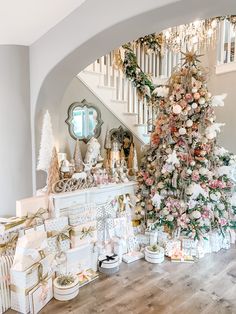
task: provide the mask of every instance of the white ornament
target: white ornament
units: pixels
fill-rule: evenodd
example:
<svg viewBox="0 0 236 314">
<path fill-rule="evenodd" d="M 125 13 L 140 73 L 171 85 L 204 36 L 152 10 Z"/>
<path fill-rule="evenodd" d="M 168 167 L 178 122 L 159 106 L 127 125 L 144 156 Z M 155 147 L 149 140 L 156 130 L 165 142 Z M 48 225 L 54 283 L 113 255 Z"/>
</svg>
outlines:
<svg viewBox="0 0 236 314">
<path fill-rule="evenodd" d="M 225 205 L 222 203 L 221 202 L 218 206 L 219 211 L 220 210 L 224 210 L 225 209 Z"/>
<path fill-rule="evenodd" d="M 173 165 L 179 165 L 179 160 L 178 158 L 175 150 L 173 150 L 172 154 L 169 154 L 166 162 Z"/>
<path fill-rule="evenodd" d="M 190 163 L 190 166 L 194 166 L 195 165 L 195 161 L 193 159 Z"/>
<path fill-rule="evenodd" d="M 180 128 L 178 131 L 180 135 L 182 135 L 186 134 L 186 129 L 184 128 Z"/>
<path fill-rule="evenodd" d="M 200 97 L 200 100 L 199 98 L 198 102 L 200 105 L 204 105 L 206 101 L 204 97 Z"/>
<path fill-rule="evenodd" d="M 155 207 L 159 209 L 161 204 L 161 201 L 163 197 L 158 193 L 155 193 L 155 194 L 152 199 L 152 203 Z"/>
<path fill-rule="evenodd" d="M 168 96 L 169 92 L 169 88 L 165 86 L 162 86 L 155 88 L 153 92 L 153 93 L 159 95 L 157 96 L 162 97 L 166 98 Z"/>
<path fill-rule="evenodd" d="M 192 93 L 195 93 L 199 90 L 195 87 L 192 88 Z"/>
<path fill-rule="evenodd" d="M 166 219 L 168 219 L 166 220 L 172 222 L 174 219 L 175 218 L 171 215 L 167 215 Z"/>
<path fill-rule="evenodd" d="M 53 136 L 51 118 L 49 113 L 48 110 L 47 110 L 44 116 L 43 121 L 41 136 L 41 140 L 39 154 L 38 161 L 37 170 L 42 170 L 46 172 L 47 172 L 50 164 L 52 153 L 52 152 L 54 145 L 54 140 Z"/>
<path fill-rule="evenodd" d="M 208 169 L 203 167 L 202 166 L 199 170 L 200 175 L 204 175 L 203 176 L 207 174 L 208 173 Z"/>
<path fill-rule="evenodd" d="M 189 176 L 190 175 L 192 174 L 192 170 L 191 169 L 187 169 L 186 172 Z"/>
<path fill-rule="evenodd" d="M 186 126 L 188 127 L 192 127 L 193 123 L 193 121 L 189 119 L 189 120 L 186 121 Z"/>
<path fill-rule="evenodd" d="M 87 149 L 85 157 L 85 164 L 89 164 L 93 165 L 97 163 L 100 159 L 101 161 L 100 148 L 101 146 L 96 138 L 92 137 L 89 141 L 87 145 Z"/>
<path fill-rule="evenodd" d="M 192 212 L 191 216 L 195 219 L 199 219 L 201 217 L 201 213 L 197 210 L 196 210 Z"/>
<path fill-rule="evenodd" d="M 213 107 L 217 107 L 218 106 L 223 107 L 224 105 L 224 100 L 227 96 L 227 95 L 225 92 L 224 94 L 218 95 L 212 97 L 212 101 L 211 103 Z"/>
<path fill-rule="evenodd" d="M 173 108 L 173 113 L 176 114 L 180 114 L 182 110 L 182 107 L 181 106 L 177 104 L 178 105 L 174 105 Z"/>
<path fill-rule="evenodd" d="M 192 103 L 191 107 L 192 105 L 192 109 L 196 109 L 198 107 L 197 103 Z"/>
</svg>

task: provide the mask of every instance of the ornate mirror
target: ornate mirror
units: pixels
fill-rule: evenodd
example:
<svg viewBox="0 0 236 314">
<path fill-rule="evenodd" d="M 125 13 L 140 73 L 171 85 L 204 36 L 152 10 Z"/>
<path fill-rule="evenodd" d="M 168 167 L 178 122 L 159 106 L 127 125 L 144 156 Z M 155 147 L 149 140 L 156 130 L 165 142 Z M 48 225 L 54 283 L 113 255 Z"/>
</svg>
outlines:
<svg viewBox="0 0 236 314">
<path fill-rule="evenodd" d="M 65 121 L 68 125 L 69 132 L 72 138 L 82 140 L 87 143 L 92 137 L 99 138 L 101 131 L 101 126 L 103 123 L 100 110 L 93 105 L 86 102 L 86 99 L 81 102 L 76 102 L 71 104 L 68 110 L 68 117 Z"/>
</svg>

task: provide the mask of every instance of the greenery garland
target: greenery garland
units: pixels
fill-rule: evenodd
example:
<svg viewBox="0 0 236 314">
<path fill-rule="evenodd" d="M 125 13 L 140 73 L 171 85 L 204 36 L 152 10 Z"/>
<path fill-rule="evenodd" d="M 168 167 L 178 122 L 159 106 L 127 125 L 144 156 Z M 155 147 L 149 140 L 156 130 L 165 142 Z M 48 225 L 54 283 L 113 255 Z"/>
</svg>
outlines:
<svg viewBox="0 0 236 314">
<path fill-rule="evenodd" d="M 123 44 L 122 48 L 118 49 L 118 53 L 115 54 L 114 63 L 117 67 L 121 69 L 128 80 L 132 81 L 134 86 L 137 88 L 137 92 L 139 99 L 146 99 L 148 104 L 153 106 L 154 108 L 158 107 L 160 99 L 164 97 L 159 97 L 155 91 L 156 87 L 153 82 L 150 76 L 141 69 L 137 61 L 137 58 L 133 48 L 139 44 L 144 47 L 145 51 L 148 53 L 150 52 L 162 54 L 164 44 L 164 40 L 163 33 L 157 34 L 154 33 L 140 38 L 135 41 L 131 43 Z M 222 16 L 209 19 L 206 20 L 206 23 L 211 24 L 213 20 L 216 20 L 218 24 L 220 21 L 225 20 L 229 21 L 236 28 L 236 15 L 228 15 L 226 16 Z M 124 49 L 122 54 L 121 49 Z"/>
</svg>

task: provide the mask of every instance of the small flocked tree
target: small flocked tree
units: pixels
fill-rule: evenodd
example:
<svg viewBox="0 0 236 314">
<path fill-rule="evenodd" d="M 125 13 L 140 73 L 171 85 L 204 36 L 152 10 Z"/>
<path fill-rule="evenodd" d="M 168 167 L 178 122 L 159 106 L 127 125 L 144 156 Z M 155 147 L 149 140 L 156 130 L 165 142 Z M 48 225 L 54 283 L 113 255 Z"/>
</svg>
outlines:
<svg viewBox="0 0 236 314">
<path fill-rule="evenodd" d="M 53 147 L 51 161 L 50 160 L 50 165 L 48 170 L 47 185 L 47 190 L 48 194 L 49 194 L 53 192 L 53 186 L 60 178 L 59 173 L 59 169 L 58 156 L 57 151 L 55 147 Z"/>
<path fill-rule="evenodd" d="M 198 56 L 192 51 L 185 53 L 185 63 L 172 74 L 169 83 L 169 93 L 167 97 L 161 99 L 159 105 L 159 112 L 152 137 L 150 146 L 147 150 L 142 162 L 140 174 L 138 178 L 139 184 L 138 196 L 144 213 L 145 221 L 150 223 L 150 227 L 165 226 L 169 229 L 195 238 L 199 238 L 212 229 L 216 229 L 223 233 L 228 227 L 232 226 L 234 214 L 231 204 L 231 195 L 233 183 L 231 179 L 231 170 L 235 165 L 235 157 L 216 145 L 216 138 L 222 124 L 215 122 L 214 106 L 222 105 L 225 95 L 212 97 L 207 88 L 206 81 L 206 72 L 199 64 Z"/>
<path fill-rule="evenodd" d="M 54 142 L 51 119 L 48 109 L 44 115 L 43 122 L 41 136 L 40 148 L 39 153 L 38 159 L 37 170 L 42 170 L 48 173 L 48 169 L 50 164 Z"/>
</svg>

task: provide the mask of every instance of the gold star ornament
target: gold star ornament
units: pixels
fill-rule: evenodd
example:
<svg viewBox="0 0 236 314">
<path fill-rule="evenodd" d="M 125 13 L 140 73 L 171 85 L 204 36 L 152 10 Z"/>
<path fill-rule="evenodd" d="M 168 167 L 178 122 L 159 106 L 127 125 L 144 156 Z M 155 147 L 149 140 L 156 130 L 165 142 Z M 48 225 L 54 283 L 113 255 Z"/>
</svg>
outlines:
<svg viewBox="0 0 236 314">
<path fill-rule="evenodd" d="M 197 52 L 192 49 L 191 51 L 187 50 L 186 52 L 181 52 L 182 55 L 184 55 L 184 57 L 180 59 L 182 60 L 186 60 L 185 61 L 183 65 L 187 64 L 191 65 L 195 65 L 198 62 L 200 62 L 199 57 L 200 57 L 204 55 L 197 54 Z"/>
</svg>

